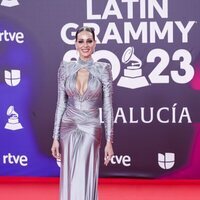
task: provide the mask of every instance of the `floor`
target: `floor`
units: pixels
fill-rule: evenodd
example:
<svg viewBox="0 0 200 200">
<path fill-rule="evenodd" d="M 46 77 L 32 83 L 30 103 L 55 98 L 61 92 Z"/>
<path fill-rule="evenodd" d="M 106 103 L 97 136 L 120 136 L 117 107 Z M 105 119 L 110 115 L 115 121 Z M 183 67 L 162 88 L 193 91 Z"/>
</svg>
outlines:
<svg viewBox="0 0 200 200">
<path fill-rule="evenodd" d="M 101 178 L 99 181 L 99 200 L 200 200 L 200 180 L 155 180 L 121 179 L 114 179 Z M 59 200 L 59 185 L 58 178 L 22 178 L 0 177 L 0 200 Z"/>
</svg>

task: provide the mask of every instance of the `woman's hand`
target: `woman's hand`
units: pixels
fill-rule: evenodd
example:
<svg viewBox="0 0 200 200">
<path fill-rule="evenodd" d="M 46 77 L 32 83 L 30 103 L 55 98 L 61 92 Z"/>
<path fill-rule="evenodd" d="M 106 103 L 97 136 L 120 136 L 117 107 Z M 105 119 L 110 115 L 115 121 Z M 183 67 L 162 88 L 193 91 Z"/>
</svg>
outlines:
<svg viewBox="0 0 200 200">
<path fill-rule="evenodd" d="M 56 139 L 54 139 L 53 142 L 51 149 L 53 157 L 60 160 L 61 159 L 61 155 L 59 151 L 59 141 Z"/>
<path fill-rule="evenodd" d="M 112 144 L 111 142 L 107 142 L 106 146 L 105 147 L 104 162 L 105 165 L 107 166 L 111 159 L 114 154 Z"/>
</svg>

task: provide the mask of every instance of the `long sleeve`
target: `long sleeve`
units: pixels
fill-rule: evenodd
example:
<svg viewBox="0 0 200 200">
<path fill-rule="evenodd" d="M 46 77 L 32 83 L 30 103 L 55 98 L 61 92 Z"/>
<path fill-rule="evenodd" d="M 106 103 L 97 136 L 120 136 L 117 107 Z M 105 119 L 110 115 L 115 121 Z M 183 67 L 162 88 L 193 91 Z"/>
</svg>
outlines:
<svg viewBox="0 0 200 200">
<path fill-rule="evenodd" d="M 112 77 L 111 66 L 108 64 L 107 64 L 104 69 L 102 73 L 103 94 L 103 116 L 104 120 L 105 132 L 106 140 L 112 142 L 113 144 L 113 114 L 112 97 L 113 90 L 112 85 Z"/>
<path fill-rule="evenodd" d="M 66 107 L 67 99 L 67 95 L 65 91 L 65 87 L 66 71 L 66 67 L 64 65 L 63 61 L 62 61 L 58 70 L 58 92 L 57 103 L 55 115 L 55 120 L 54 124 L 53 137 L 55 139 L 59 139 L 60 134 L 59 132 L 61 120 Z"/>
</svg>

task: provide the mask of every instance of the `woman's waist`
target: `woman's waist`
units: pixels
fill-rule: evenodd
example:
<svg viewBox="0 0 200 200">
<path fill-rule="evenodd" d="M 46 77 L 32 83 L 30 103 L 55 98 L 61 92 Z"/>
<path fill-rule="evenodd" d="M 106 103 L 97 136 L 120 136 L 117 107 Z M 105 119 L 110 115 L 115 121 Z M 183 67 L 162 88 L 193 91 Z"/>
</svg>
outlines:
<svg viewBox="0 0 200 200">
<path fill-rule="evenodd" d="M 72 105 L 68 104 L 66 108 L 65 112 L 62 118 L 63 118 L 63 121 L 71 123 L 71 122 L 81 124 L 88 124 L 88 123 L 92 125 L 93 124 L 100 124 L 99 109 L 100 108 L 96 108 L 92 109 L 92 108 L 86 110 L 82 109 L 80 109 Z"/>
<path fill-rule="evenodd" d="M 73 98 L 69 98 L 67 103 L 67 107 L 71 107 L 73 109 L 80 111 L 98 112 L 99 111 L 100 103 L 98 101 L 94 100 L 81 100 Z"/>
</svg>

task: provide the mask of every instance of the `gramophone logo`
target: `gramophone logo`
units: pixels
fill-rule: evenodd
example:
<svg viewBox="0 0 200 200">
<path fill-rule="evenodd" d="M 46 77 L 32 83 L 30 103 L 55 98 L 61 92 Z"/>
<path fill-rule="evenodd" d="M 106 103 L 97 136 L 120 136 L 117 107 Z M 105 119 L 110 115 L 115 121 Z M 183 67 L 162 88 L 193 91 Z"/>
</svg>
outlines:
<svg viewBox="0 0 200 200">
<path fill-rule="evenodd" d="M 20 122 L 19 121 L 18 116 L 19 116 L 17 112 L 15 112 L 14 107 L 15 106 L 10 106 L 7 110 L 7 115 L 9 116 L 8 121 L 5 126 L 4 128 L 10 130 L 18 130 L 23 128 Z"/>
<path fill-rule="evenodd" d="M 21 79 L 20 70 L 13 70 L 9 71 L 5 70 L 4 72 L 5 82 L 10 86 L 17 86 L 20 82 Z"/>
<path fill-rule="evenodd" d="M 124 52 L 122 58 L 122 62 L 126 64 L 129 64 L 125 70 L 124 68 L 124 76 L 121 77 L 116 85 L 127 88 L 134 89 L 142 87 L 148 86 L 149 84 L 147 80 L 143 75 L 142 77 L 142 72 L 141 65 L 142 67 L 142 62 L 134 53 L 134 47 L 128 47 Z"/>
<path fill-rule="evenodd" d="M 2 0 L 1 5 L 1 6 L 8 7 L 12 7 L 20 5 L 19 4 L 18 0 Z"/>
</svg>

